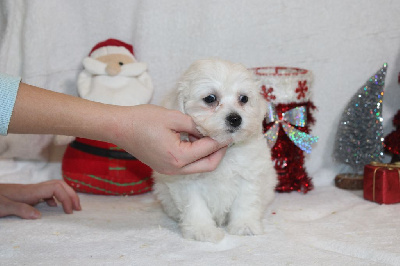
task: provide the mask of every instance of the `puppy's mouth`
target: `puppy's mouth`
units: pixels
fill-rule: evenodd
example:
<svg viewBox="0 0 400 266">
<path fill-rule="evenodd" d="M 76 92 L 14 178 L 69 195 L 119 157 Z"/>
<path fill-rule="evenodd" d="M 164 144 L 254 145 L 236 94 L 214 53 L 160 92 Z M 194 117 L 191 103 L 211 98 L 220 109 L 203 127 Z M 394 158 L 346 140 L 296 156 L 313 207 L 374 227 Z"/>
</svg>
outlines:
<svg viewBox="0 0 400 266">
<path fill-rule="evenodd" d="M 227 132 L 231 134 L 235 133 L 240 129 L 238 128 L 230 128 L 226 130 Z"/>
</svg>

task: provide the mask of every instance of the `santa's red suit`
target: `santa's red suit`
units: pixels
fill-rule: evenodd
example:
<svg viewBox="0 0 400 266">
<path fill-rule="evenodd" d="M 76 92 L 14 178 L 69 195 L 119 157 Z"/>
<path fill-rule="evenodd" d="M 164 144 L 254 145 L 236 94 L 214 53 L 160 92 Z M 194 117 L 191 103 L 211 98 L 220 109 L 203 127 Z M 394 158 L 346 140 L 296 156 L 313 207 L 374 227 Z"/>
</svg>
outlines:
<svg viewBox="0 0 400 266">
<path fill-rule="evenodd" d="M 153 182 L 151 178 L 152 169 L 125 151 L 113 144 L 104 142 L 80 138 L 76 138 L 67 148 L 62 161 L 62 171 L 64 180 L 77 191 L 96 194 L 111 195 L 133 195 L 151 191 Z M 78 94 L 83 98 L 103 103 L 125 106 L 129 106 L 148 103 L 152 97 L 153 89 L 150 77 L 147 73 L 147 65 L 136 61 L 132 46 L 121 41 L 113 39 L 109 39 L 94 46 L 88 57 L 83 60 L 84 69 L 80 74 L 78 80 Z"/>
</svg>

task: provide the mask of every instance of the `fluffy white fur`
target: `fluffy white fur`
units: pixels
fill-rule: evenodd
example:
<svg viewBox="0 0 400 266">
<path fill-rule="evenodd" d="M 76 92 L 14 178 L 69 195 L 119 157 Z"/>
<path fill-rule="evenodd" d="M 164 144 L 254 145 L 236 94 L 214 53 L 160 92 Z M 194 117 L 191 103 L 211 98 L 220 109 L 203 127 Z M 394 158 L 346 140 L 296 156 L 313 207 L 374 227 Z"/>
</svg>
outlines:
<svg viewBox="0 0 400 266">
<path fill-rule="evenodd" d="M 182 234 L 186 238 L 204 241 L 217 242 L 223 239 L 225 231 L 219 227 L 227 225 L 227 231 L 232 234 L 243 235 L 257 235 L 263 233 L 262 219 L 267 206 L 274 198 L 274 189 L 277 183 L 276 174 L 271 161 L 269 148 L 262 134 L 262 121 L 266 112 L 266 103 L 260 95 L 259 88 L 252 75 L 244 66 L 220 60 L 200 60 L 192 64 L 180 80 L 176 89 L 164 100 L 164 106 L 173 109 L 177 109 L 193 117 L 201 133 L 222 142 L 233 138 L 233 145 L 229 147 L 225 156 L 216 170 L 212 172 L 177 176 L 170 176 L 154 173 L 155 183 L 154 190 L 166 213 L 180 224 Z M 233 126 L 227 119 L 233 114 L 241 116 L 241 124 Z M 216 95 L 216 101 L 207 104 L 204 99 L 210 95 Z M 248 101 L 243 100 L 243 96 L 247 97 Z"/>
</svg>

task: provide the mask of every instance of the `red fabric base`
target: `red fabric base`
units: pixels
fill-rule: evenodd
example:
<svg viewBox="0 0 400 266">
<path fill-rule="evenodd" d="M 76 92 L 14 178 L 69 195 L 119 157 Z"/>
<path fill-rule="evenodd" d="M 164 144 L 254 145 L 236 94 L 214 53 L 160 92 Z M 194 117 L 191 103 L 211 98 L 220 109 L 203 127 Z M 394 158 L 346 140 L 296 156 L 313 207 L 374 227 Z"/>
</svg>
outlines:
<svg viewBox="0 0 400 266">
<path fill-rule="evenodd" d="M 151 176 L 152 172 L 151 168 L 144 164 L 138 160 L 132 160 L 116 159 L 93 155 L 68 146 L 64 155 L 62 163 L 62 172 L 64 180 L 75 190 L 80 192 L 105 195 L 135 195 L 151 191 L 153 183 Z M 77 141 L 93 146 L 102 148 L 122 150 L 114 145 L 109 143 L 79 138 L 77 138 Z"/>
</svg>

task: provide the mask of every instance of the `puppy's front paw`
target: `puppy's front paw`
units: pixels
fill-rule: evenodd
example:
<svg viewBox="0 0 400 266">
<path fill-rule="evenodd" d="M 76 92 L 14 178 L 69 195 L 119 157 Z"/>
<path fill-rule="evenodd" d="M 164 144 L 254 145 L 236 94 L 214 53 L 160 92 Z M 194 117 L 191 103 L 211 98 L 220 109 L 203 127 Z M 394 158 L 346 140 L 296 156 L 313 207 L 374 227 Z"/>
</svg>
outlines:
<svg viewBox="0 0 400 266">
<path fill-rule="evenodd" d="M 230 234 L 237 235 L 257 235 L 264 234 L 264 230 L 262 225 L 261 222 L 255 221 L 245 221 L 241 222 L 238 222 L 229 224 L 227 229 Z"/>
<path fill-rule="evenodd" d="M 184 238 L 189 239 L 198 240 L 196 241 L 210 242 L 217 243 L 221 241 L 224 237 L 224 231 L 221 229 L 214 226 L 202 226 L 204 227 L 188 228 L 182 228 L 182 233 Z"/>
</svg>

